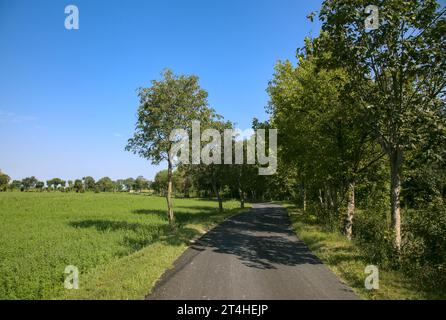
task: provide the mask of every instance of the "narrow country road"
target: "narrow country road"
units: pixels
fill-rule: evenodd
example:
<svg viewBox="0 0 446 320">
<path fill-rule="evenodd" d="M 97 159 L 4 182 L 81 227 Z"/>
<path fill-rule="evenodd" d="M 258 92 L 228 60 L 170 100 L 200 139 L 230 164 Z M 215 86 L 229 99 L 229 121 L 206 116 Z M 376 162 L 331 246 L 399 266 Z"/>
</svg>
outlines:
<svg viewBox="0 0 446 320">
<path fill-rule="evenodd" d="M 164 274 L 147 299 L 359 299 L 356 295 L 345 285 L 300 241 L 292 230 L 285 209 L 277 205 L 269 204 L 255 204 L 249 212 L 232 217 L 210 231 L 182 254 L 174 264 L 173 268 Z"/>
</svg>

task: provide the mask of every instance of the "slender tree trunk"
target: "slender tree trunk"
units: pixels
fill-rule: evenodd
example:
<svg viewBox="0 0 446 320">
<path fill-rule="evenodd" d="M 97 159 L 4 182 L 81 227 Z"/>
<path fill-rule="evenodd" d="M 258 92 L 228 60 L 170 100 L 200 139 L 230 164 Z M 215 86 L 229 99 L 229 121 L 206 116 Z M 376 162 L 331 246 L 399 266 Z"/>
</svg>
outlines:
<svg viewBox="0 0 446 320">
<path fill-rule="evenodd" d="M 352 231 L 353 221 L 355 210 L 355 183 L 351 182 L 348 187 L 347 208 L 347 215 L 346 219 L 345 232 L 346 236 L 350 241 L 352 237 Z"/>
<path fill-rule="evenodd" d="M 214 190 L 214 192 L 216 195 L 219 205 L 219 211 L 222 212 L 223 212 L 223 208 L 222 199 L 220 195 L 219 189 L 216 183 L 212 183 L 212 186 Z"/>
<path fill-rule="evenodd" d="M 391 151 L 390 157 L 391 164 L 391 227 L 394 233 L 394 242 L 395 248 L 399 251 L 401 247 L 401 220 L 400 203 L 401 181 L 401 176 L 400 176 L 402 157 L 401 150 L 397 149 Z"/>
<path fill-rule="evenodd" d="M 172 164 L 170 159 L 168 159 L 168 185 L 166 198 L 167 200 L 167 213 L 170 224 L 173 226 L 175 225 L 175 221 L 173 209 L 172 196 Z"/>
<path fill-rule="evenodd" d="M 244 208 L 245 199 L 243 190 L 239 187 L 240 203 L 240 208 L 244 209 L 242 208 Z"/>
<path fill-rule="evenodd" d="M 321 207 L 324 208 L 324 203 L 322 195 L 322 191 L 323 190 L 319 189 L 319 199 Z"/>
<path fill-rule="evenodd" d="M 303 191 L 303 209 L 304 213 L 306 211 L 307 203 L 307 198 L 306 189 L 304 186 Z"/>
</svg>

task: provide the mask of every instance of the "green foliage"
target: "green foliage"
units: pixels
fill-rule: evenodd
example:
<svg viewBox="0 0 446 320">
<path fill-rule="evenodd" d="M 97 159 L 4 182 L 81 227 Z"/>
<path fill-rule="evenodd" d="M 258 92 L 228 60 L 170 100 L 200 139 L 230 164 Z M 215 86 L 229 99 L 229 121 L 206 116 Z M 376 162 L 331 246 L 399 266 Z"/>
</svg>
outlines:
<svg viewBox="0 0 446 320">
<path fill-rule="evenodd" d="M 95 179 L 90 176 L 88 176 L 83 178 L 84 188 L 87 191 L 95 191 L 96 187 L 96 184 Z"/>
<path fill-rule="evenodd" d="M 49 189 L 56 190 L 60 189 L 65 187 L 66 183 L 65 181 L 59 178 L 55 178 L 51 179 L 46 182 Z"/>
<path fill-rule="evenodd" d="M 23 189 L 27 191 L 28 190 L 36 187 L 36 185 L 38 181 L 34 176 L 30 177 L 27 177 L 22 180 L 21 184 Z"/>
<path fill-rule="evenodd" d="M 401 259 L 401 265 L 403 269 L 415 279 L 420 286 L 427 288 L 438 288 L 446 292 L 446 207 L 442 200 L 439 199 L 423 209 L 409 211 L 403 225 L 404 236 L 405 241 L 402 248 Z"/>
<path fill-rule="evenodd" d="M 82 181 L 83 180 L 77 179 L 74 182 L 73 189 L 77 192 L 75 193 L 84 192 L 84 185 Z"/>
<path fill-rule="evenodd" d="M 427 286 L 419 286 L 415 280 L 423 274 L 422 269 L 417 270 L 416 276 L 409 272 L 405 273 L 400 270 L 394 270 L 388 267 L 369 251 L 376 252 L 372 242 L 366 247 L 363 242 L 349 241 L 338 231 L 329 232 L 317 223 L 308 213 L 304 214 L 293 205 L 286 203 L 293 227 L 301 240 L 305 242 L 314 253 L 336 274 L 358 294 L 365 299 L 446 299 L 446 293 L 445 289 L 439 285 Z M 365 267 L 371 264 L 378 265 L 379 269 L 380 286 L 379 290 L 366 290 L 364 286 L 365 272 Z M 370 212 L 359 212 L 359 219 L 365 222 L 360 225 L 365 228 L 366 224 L 382 236 L 385 231 L 375 229 L 375 224 L 370 219 L 379 219 L 379 217 L 369 219 Z M 386 244 L 377 242 L 381 249 L 385 246 L 393 250 L 390 238 Z M 376 237 L 369 232 L 369 241 L 375 241 Z M 437 278 L 431 274 L 426 274 L 432 282 Z"/>
<path fill-rule="evenodd" d="M 207 98 L 208 93 L 199 86 L 198 77 L 193 75 L 189 76 L 183 75 L 175 76 L 171 70 L 166 70 L 162 73 L 163 79 L 159 80 L 152 80 L 150 87 L 138 89 L 138 94 L 140 101 L 140 105 L 137 112 L 138 116 L 134 136 L 128 140 L 126 150 L 139 155 L 144 158 L 151 160 L 152 164 L 159 164 L 161 161 L 169 159 L 169 152 L 172 143 L 169 139 L 171 132 L 175 129 L 184 129 L 191 135 L 192 120 L 197 120 L 206 123 L 216 116 L 213 109 L 208 106 Z"/>
<path fill-rule="evenodd" d="M 114 184 L 112 180 L 108 177 L 103 177 L 96 182 L 96 189 L 102 192 L 108 192 L 113 191 L 115 185 Z"/>
<path fill-rule="evenodd" d="M 41 191 L 42 191 L 45 185 L 46 184 L 42 181 L 38 181 L 36 184 L 36 188 Z"/>
<path fill-rule="evenodd" d="M 0 191 L 4 191 L 6 190 L 9 183 L 11 179 L 10 178 L 8 175 L 0 171 Z"/>
</svg>

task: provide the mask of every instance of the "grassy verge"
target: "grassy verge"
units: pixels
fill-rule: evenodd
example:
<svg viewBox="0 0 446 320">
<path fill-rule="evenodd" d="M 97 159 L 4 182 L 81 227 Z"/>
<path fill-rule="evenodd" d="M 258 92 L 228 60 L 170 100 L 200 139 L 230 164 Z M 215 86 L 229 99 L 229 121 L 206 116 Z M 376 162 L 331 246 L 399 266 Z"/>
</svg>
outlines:
<svg viewBox="0 0 446 320">
<path fill-rule="evenodd" d="M 342 234 L 335 232 L 328 232 L 320 226 L 315 224 L 309 219 L 304 216 L 300 210 L 290 203 L 280 203 L 287 208 L 294 229 L 301 240 L 305 242 L 310 249 L 344 282 L 348 285 L 363 299 L 431 299 L 440 298 L 436 295 L 431 293 L 421 291 L 411 283 L 410 279 L 400 272 L 392 270 L 388 270 L 381 268 L 378 264 L 379 272 L 379 289 L 375 290 L 365 290 L 364 281 L 367 275 L 364 271 L 365 267 L 370 264 L 362 254 L 360 249 L 355 243 L 347 240 Z"/>
<path fill-rule="evenodd" d="M 176 231 L 172 231 L 166 218 L 166 203 L 165 198 L 121 193 L 82 194 L 53 192 L 45 193 L 6 192 L 0 194 L 0 218 L 2 222 L 0 226 L 0 299 L 141 299 L 146 295 L 160 276 L 187 247 L 190 240 L 198 236 L 227 217 L 240 211 L 236 201 L 225 201 L 225 212 L 218 213 L 218 204 L 214 201 L 198 199 L 174 199 L 174 205 L 178 227 Z M 66 265 L 75 265 L 80 271 L 78 290 L 68 290 L 64 288 L 65 270 Z"/>
</svg>

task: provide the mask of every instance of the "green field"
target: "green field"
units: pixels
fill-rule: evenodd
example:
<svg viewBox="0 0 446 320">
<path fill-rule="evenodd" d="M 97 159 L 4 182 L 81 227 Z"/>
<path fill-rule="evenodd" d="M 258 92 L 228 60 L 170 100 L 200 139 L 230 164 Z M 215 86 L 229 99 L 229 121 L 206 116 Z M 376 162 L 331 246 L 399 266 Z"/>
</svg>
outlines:
<svg viewBox="0 0 446 320">
<path fill-rule="evenodd" d="M 170 228 L 165 214 L 166 206 L 165 198 L 137 194 L 117 193 L 82 193 L 36 192 L 2 192 L 0 196 L 0 299 L 140 299 L 146 295 L 160 276 L 185 249 L 189 240 L 197 236 L 212 225 L 237 212 L 238 201 L 225 201 L 225 212 L 221 215 L 217 209 L 218 205 L 215 201 L 196 199 L 174 199 L 174 205 L 178 227 L 175 232 Z M 69 290 L 64 288 L 65 270 L 66 265 L 75 265 L 80 271 L 79 290 Z"/>
</svg>

